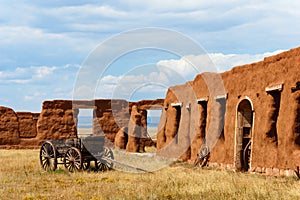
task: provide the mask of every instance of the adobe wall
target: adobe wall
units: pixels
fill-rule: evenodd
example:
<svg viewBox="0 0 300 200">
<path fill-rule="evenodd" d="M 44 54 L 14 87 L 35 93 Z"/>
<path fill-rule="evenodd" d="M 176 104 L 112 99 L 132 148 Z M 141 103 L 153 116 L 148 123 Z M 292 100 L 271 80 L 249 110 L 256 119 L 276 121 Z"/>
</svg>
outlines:
<svg viewBox="0 0 300 200">
<path fill-rule="evenodd" d="M 15 145 L 19 143 L 19 136 L 18 123 L 18 119 L 16 114 L 12 109 L 0 106 L 0 145 Z"/>
<path fill-rule="evenodd" d="M 114 143 L 115 137 L 120 128 L 128 126 L 130 115 L 129 107 L 129 103 L 125 100 L 120 100 L 117 99 L 113 100 L 95 100 L 95 107 L 96 105 L 95 112 L 97 121 L 96 125 L 97 127 L 97 123 L 102 128 L 98 130 L 102 132 L 113 144 Z"/>
<path fill-rule="evenodd" d="M 236 67 L 229 71 L 218 75 L 214 74 L 206 73 L 198 75 L 194 80 L 185 84 L 171 87 L 167 92 L 164 104 L 165 108 L 160 123 L 158 138 L 158 148 L 162 149 L 171 139 L 175 138 L 178 129 L 178 138 L 182 135 L 192 144 L 185 154 L 183 159 L 193 161 L 196 157 L 205 137 L 209 137 L 210 133 L 222 127 L 212 127 L 210 126 L 216 118 L 214 110 L 218 105 L 216 102 L 216 95 L 222 94 L 214 91 L 222 91 L 219 84 L 213 84 L 216 77 L 221 76 L 224 87 L 224 96 L 226 93 L 225 116 L 224 130 L 214 146 L 211 150 L 210 163 L 217 163 L 234 168 L 237 160 L 235 150 L 237 128 L 237 109 L 240 102 L 244 99 L 248 99 L 252 103 L 253 109 L 254 120 L 252 128 L 251 171 L 266 169 L 295 169 L 295 166 L 300 166 L 300 122 L 300 92 L 296 86 L 298 81 L 300 81 L 300 48 L 296 48 L 278 55 L 266 58 L 263 61 L 247 65 Z M 195 113 L 199 114 L 195 124 L 190 123 L 189 130 L 194 130 L 187 137 L 186 120 L 192 117 Z M 176 121 L 176 110 L 171 104 L 182 102 L 180 122 Z M 266 92 L 266 88 L 271 88 L 282 84 L 283 89 L 274 92 Z M 201 99 L 208 97 L 207 105 L 207 112 L 204 113 Z M 188 95 L 179 95 L 193 86 L 194 96 Z M 274 96 L 275 92 L 280 95 L 280 101 L 276 103 Z M 192 105 L 188 113 L 186 108 L 188 104 Z M 205 114 L 208 120 L 203 120 Z M 220 107 L 216 109 L 223 110 Z"/>
<path fill-rule="evenodd" d="M 20 149 L 21 148 L 28 148 L 39 145 L 40 143 L 37 138 L 37 124 L 38 118 L 40 114 L 39 113 L 21 112 L 16 112 L 18 120 L 18 128 L 19 136 L 20 140 L 18 145 Z"/>
<path fill-rule="evenodd" d="M 144 146 L 156 145 L 147 135 L 147 109 L 151 109 L 153 106 L 157 108 L 163 104 L 163 99 L 153 100 L 146 100 L 139 102 L 128 102 L 124 100 L 116 100 L 100 99 L 101 100 L 81 101 L 59 100 L 47 101 L 43 102 L 41 113 L 19 112 L 14 112 L 11 108 L 0 107 L 0 148 L 18 148 L 39 147 L 44 140 L 63 139 L 73 137 L 77 137 L 77 131 L 78 115 L 81 109 L 94 109 L 94 114 L 93 129 L 91 134 L 104 134 L 111 143 L 118 143 L 119 148 L 123 148 L 133 152 L 144 151 Z M 124 130 L 123 135 L 131 140 L 115 141 L 116 136 L 120 129 Z M 134 123 L 138 131 L 131 131 L 128 126 L 132 127 Z M 132 120 L 134 115 L 140 115 L 139 120 Z M 137 108 L 132 112 L 133 106 Z M 130 148 L 134 146 L 138 148 Z"/>
<path fill-rule="evenodd" d="M 39 115 L 39 113 L 21 112 L 16 112 L 17 118 L 18 118 L 19 132 L 19 137 L 22 138 L 35 138 L 37 135 L 37 122 Z"/>
<path fill-rule="evenodd" d="M 74 112 L 72 106 L 72 101 L 68 100 L 55 100 L 53 101 L 44 101 L 42 106 L 42 110 L 38 119 L 37 126 L 37 140 L 41 142 L 46 140 L 55 139 L 64 139 L 77 136 L 76 122 L 73 117 L 77 115 L 76 109 Z"/>
<path fill-rule="evenodd" d="M 38 145 L 36 138 L 37 134 L 37 119 L 39 115 L 38 113 L 22 112 L 16 112 L 10 108 L 0 106 L 0 148 L 31 148 Z"/>
</svg>

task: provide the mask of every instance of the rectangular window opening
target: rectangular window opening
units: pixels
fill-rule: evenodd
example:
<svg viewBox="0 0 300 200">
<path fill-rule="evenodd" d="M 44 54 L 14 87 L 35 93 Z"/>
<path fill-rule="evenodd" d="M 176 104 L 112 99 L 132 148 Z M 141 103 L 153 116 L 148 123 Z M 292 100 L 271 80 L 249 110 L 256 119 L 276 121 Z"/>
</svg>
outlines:
<svg viewBox="0 0 300 200">
<path fill-rule="evenodd" d="M 80 107 L 78 115 L 77 129 L 77 133 L 79 138 L 82 138 L 93 135 L 93 125 L 94 113 L 94 109 L 81 109 Z"/>
<path fill-rule="evenodd" d="M 178 132 L 180 123 L 181 115 L 181 107 L 179 106 L 174 107 L 176 108 L 176 120 L 177 124 L 176 128 L 175 143 L 178 144 L 178 137 L 179 133 Z"/>
<path fill-rule="evenodd" d="M 270 123 L 271 121 L 269 129 L 267 132 L 267 137 L 272 138 L 273 142 L 275 142 L 277 146 L 278 142 L 277 125 L 278 118 L 280 109 L 281 95 L 281 90 L 271 90 L 273 91 L 269 91 L 268 93 L 272 98 L 271 112 L 269 117 Z"/>
<path fill-rule="evenodd" d="M 198 98 L 198 103 L 200 107 L 200 117 L 199 121 L 200 135 L 201 138 L 205 138 L 206 134 L 207 118 L 207 104 L 208 104 L 207 100 L 203 101 L 199 101 L 199 100 Z"/>
<path fill-rule="evenodd" d="M 158 126 L 159 124 L 160 118 L 162 113 L 162 109 L 154 109 L 156 110 L 150 109 L 152 110 L 147 110 L 147 128 L 148 136 L 153 140 L 157 139 Z"/>
</svg>

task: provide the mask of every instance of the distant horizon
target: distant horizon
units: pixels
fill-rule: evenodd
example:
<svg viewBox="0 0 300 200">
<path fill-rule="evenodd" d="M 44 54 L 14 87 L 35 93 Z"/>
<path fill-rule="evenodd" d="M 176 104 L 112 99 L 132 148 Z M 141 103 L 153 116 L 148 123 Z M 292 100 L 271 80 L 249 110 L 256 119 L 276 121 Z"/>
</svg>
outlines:
<svg viewBox="0 0 300 200">
<path fill-rule="evenodd" d="M 93 121 L 92 123 L 93 116 L 83 116 L 79 115 L 78 118 L 78 123 L 77 127 L 80 128 L 92 128 L 93 124 L 92 125 Z M 160 120 L 160 116 L 151 116 L 149 117 L 148 115 L 147 120 L 147 126 L 150 127 L 157 127 L 158 125 Z"/>
</svg>

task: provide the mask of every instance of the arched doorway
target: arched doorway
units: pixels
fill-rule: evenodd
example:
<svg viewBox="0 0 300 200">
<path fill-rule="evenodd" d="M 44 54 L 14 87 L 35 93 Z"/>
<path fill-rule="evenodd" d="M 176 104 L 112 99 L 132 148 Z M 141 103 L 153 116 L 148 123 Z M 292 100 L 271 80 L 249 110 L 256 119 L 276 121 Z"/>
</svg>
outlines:
<svg viewBox="0 0 300 200">
<path fill-rule="evenodd" d="M 249 170 L 250 164 L 251 148 L 251 144 L 253 121 L 253 110 L 251 102 L 247 99 L 243 99 L 239 104 L 237 110 L 237 119 L 235 150 L 235 165 L 238 170 L 247 171 Z"/>
</svg>

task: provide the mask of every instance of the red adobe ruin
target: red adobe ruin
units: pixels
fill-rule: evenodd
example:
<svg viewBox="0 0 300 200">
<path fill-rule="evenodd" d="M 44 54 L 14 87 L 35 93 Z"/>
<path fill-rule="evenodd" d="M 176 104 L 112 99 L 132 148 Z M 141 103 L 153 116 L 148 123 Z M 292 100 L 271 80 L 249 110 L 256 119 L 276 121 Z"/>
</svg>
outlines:
<svg viewBox="0 0 300 200">
<path fill-rule="evenodd" d="M 218 166 L 222 168 L 264 173 L 275 175 L 293 175 L 293 170 L 300 166 L 300 47 L 277 55 L 265 58 L 263 61 L 233 68 L 232 70 L 220 74 L 212 73 L 205 73 L 197 75 L 194 80 L 183 84 L 170 87 L 166 94 L 165 100 L 160 99 L 151 101 L 129 102 L 122 100 L 107 100 L 77 101 L 73 102 L 64 100 L 44 101 L 41 114 L 14 112 L 11 108 L 0 107 L 0 148 L 13 148 L 36 147 L 45 139 L 63 139 L 77 136 L 77 116 L 81 108 L 89 108 L 94 109 L 96 124 L 93 131 L 96 134 L 105 134 L 108 139 L 118 147 L 133 152 L 143 151 L 144 147 L 153 143 L 146 137 L 147 131 L 147 110 L 153 106 L 162 107 L 162 113 L 157 135 L 157 152 L 159 156 L 174 157 L 186 161 L 194 161 L 200 149 L 204 144 L 209 147 L 210 152 L 209 165 Z M 112 108 L 117 108 L 118 112 L 114 113 Z"/>
<path fill-rule="evenodd" d="M 260 172 L 277 175 L 292 175 L 295 168 L 300 165 L 300 47 L 271 57 L 267 57 L 263 61 L 233 68 L 232 70 L 219 74 L 207 73 L 199 74 L 194 80 L 181 85 L 170 87 L 166 95 L 158 134 L 157 147 L 164 154 L 172 153 L 174 149 L 185 147 L 180 159 L 194 161 L 204 141 L 210 149 L 210 156 L 209 163 L 224 168 Z"/>
</svg>

